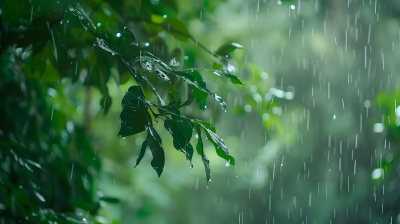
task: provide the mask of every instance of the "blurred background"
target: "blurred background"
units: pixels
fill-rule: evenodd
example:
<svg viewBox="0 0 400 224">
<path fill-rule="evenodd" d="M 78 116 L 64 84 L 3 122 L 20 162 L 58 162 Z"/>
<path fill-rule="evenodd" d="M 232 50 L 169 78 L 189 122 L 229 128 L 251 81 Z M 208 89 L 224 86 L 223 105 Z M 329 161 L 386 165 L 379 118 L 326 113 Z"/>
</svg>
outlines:
<svg viewBox="0 0 400 224">
<path fill-rule="evenodd" d="M 194 1 L 172 0 L 83 0 L 79 2 L 98 29 L 106 32 L 111 41 L 117 41 L 126 26 L 132 31 L 139 46 L 161 58 L 167 64 L 174 58 L 179 62 L 178 68 L 212 68 L 226 70 L 239 77 L 246 85 L 240 86 L 212 74 L 202 74 L 210 90 L 222 96 L 228 105 L 225 113 L 211 98 L 205 111 L 200 111 L 197 102 L 183 109 L 183 114 L 213 123 L 219 136 L 224 139 L 230 153 L 236 160 L 236 166 L 231 165 L 217 155 L 212 144 L 206 142 L 205 149 L 211 165 L 211 182 L 207 183 L 201 157 L 194 155 L 192 170 L 184 156 L 173 148 L 172 138 L 160 121 L 153 125 L 162 138 L 167 161 L 160 179 L 149 164 L 153 156 L 148 150 L 140 165 L 134 168 L 142 143 L 147 136 L 144 132 L 124 138 L 117 137 L 120 127 L 121 100 L 130 86 L 137 85 L 128 70 L 117 61 L 116 57 L 94 45 L 96 39 L 79 24 L 72 23 L 65 12 L 69 1 L 31 0 L 2 0 L 0 7 L 1 24 L 0 131 L 1 138 L 0 171 L 0 223 L 214 223 L 400 223 L 400 162 L 399 158 L 400 128 L 399 56 L 400 52 L 400 2 L 393 0 L 350 0 L 346 1 L 304 0 L 287 1 L 251 0 L 198 0 Z M 210 53 L 231 42 L 244 46 L 226 52 L 226 57 L 217 57 Z M 192 98 L 185 83 L 177 79 L 175 84 L 183 101 Z M 152 91 L 145 89 L 145 94 L 152 97 Z"/>
</svg>

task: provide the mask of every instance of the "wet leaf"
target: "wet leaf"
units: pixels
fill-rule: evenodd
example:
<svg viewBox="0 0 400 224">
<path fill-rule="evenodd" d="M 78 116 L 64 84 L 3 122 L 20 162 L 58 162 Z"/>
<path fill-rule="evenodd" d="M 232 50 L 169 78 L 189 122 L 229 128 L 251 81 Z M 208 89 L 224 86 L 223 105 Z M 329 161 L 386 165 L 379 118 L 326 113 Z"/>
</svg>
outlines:
<svg viewBox="0 0 400 224">
<path fill-rule="evenodd" d="M 203 129 L 205 132 L 208 139 L 214 146 L 216 150 L 218 156 L 227 160 L 230 164 L 235 165 L 235 161 L 233 157 L 229 154 L 228 148 L 227 148 L 223 139 L 218 136 L 215 132 L 216 132 L 215 127 L 211 124 L 207 122 L 198 120 L 195 120 Z"/>
<path fill-rule="evenodd" d="M 157 173 L 159 177 L 160 177 L 163 171 L 164 166 L 165 162 L 165 158 L 164 151 L 162 147 L 162 142 L 161 138 L 158 134 L 153 127 L 148 126 L 147 129 L 148 134 L 147 136 L 147 140 L 148 144 L 153 156 L 153 160 L 151 161 L 151 165 Z"/>
<path fill-rule="evenodd" d="M 187 151 L 187 145 L 189 141 L 188 140 L 183 132 L 176 123 L 172 120 L 165 120 L 164 122 L 164 126 L 166 130 L 170 133 L 173 138 L 173 144 L 176 150 L 177 150 L 185 154 L 186 158 L 191 161 L 191 157 Z"/>
<path fill-rule="evenodd" d="M 199 155 L 202 156 L 203 166 L 204 164 L 206 174 L 206 178 L 207 182 L 210 181 L 211 177 L 211 169 L 209 163 L 210 162 L 204 152 L 203 143 L 201 134 L 201 129 L 198 123 L 194 122 L 195 129 L 197 133 L 198 137 L 198 142 L 196 145 L 196 150 Z"/>
<path fill-rule="evenodd" d="M 209 94 L 210 93 L 205 92 L 200 89 L 195 85 L 191 85 L 190 88 L 192 89 L 193 93 L 193 95 L 197 103 L 199 103 L 199 109 L 203 111 L 206 109 L 206 101 Z M 202 77 L 199 72 L 195 71 L 197 72 L 193 72 L 193 75 L 198 84 L 198 86 L 201 86 L 201 88 L 206 88 L 206 84 L 203 80 Z"/>
<path fill-rule="evenodd" d="M 142 144 L 141 150 L 137 160 L 136 163 L 135 167 L 133 168 L 136 168 L 138 166 L 145 154 L 145 151 L 148 145 L 147 140 L 145 140 Z"/>
</svg>

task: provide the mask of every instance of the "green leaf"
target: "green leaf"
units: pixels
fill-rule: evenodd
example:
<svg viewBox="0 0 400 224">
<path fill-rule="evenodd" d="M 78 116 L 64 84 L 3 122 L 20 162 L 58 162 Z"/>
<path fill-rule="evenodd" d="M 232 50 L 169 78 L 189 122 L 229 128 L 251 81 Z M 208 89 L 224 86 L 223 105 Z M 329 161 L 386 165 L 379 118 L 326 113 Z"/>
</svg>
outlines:
<svg viewBox="0 0 400 224">
<path fill-rule="evenodd" d="M 136 164 L 134 168 L 136 168 L 136 165 L 137 167 L 144 156 L 145 155 L 145 151 L 147 147 L 148 143 L 147 145 L 147 140 L 145 140 L 142 144 L 141 150 L 138 158 L 136 162 Z"/>
<path fill-rule="evenodd" d="M 197 85 L 190 85 L 190 87 L 193 93 L 193 95 L 197 103 L 198 101 L 199 105 L 199 109 L 203 111 L 206 109 L 206 101 L 209 94 L 208 92 L 204 91 L 202 91 L 202 89 L 206 89 L 206 84 L 203 80 L 202 77 L 198 71 L 194 71 L 192 74 L 196 81 L 197 81 Z"/>
<path fill-rule="evenodd" d="M 148 125 L 148 119 L 151 119 L 150 115 L 147 111 L 143 111 L 142 110 L 138 111 L 133 111 L 129 112 L 125 111 L 122 111 L 120 115 L 121 124 L 121 128 L 118 134 L 118 136 L 126 137 L 127 136 L 134 135 L 141 132 L 145 130 L 146 125 Z"/>
<path fill-rule="evenodd" d="M 164 126 L 166 130 L 170 133 L 173 138 L 173 144 L 176 149 L 181 152 L 185 154 L 187 160 L 191 162 L 193 154 L 193 149 L 190 143 L 189 143 L 192 136 L 192 128 L 190 122 L 183 118 L 173 115 L 172 114 L 173 120 L 168 119 L 164 121 Z"/>
<path fill-rule="evenodd" d="M 222 45 L 216 52 L 216 54 L 223 56 L 225 56 L 229 53 L 232 52 L 237 49 L 241 49 L 245 48 L 241 45 L 236 43 L 230 43 L 228 44 Z"/>
<path fill-rule="evenodd" d="M 172 118 L 173 120 L 178 126 L 181 130 L 187 140 L 187 143 L 189 143 L 192 136 L 193 128 L 191 122 L 187 121 L 189 120 L 185 118 L 184 117 L 172 115 Z"/>
<path fill-rule="evenodd" d="M 200 126 L 195 121 L 194 123 L 195 129 L 197 133 L 198 137 L 198 142 L 196 146 L 196 150 L 199 155 L 202 156 L 203 166 L 204 164 L 206 174 L 206 178 L 207 182 L 211 180 L 211 169 L 209 163 L 210 162 L 204 152 L 203 143 L 202 139 Z"/>
<path fill-rule="evenodd" d="M 159 177 L 160 177 L 163 171 L 164 166 L 165 162 L 165 158 L 164 151 L 162 147 L 162 142 L 161 138 L 152 126 L 148 126 L 147 129 L 148 132 L 147 139 L 148 144 L 153 156 L 153 160 L 151 161 L 151 165 L 157 173 Z"/>
<path fill-rule="evenodd" d="M 214 126 L 211 124 L 207 122 L 198 120 L 195 120 L 204 130 L 208 139 L 214 146 L 216 150 L 218 156 L 227 160 L 230 164 L 235 165 L 235 161 L 233 157 L 229 154 L 229 151 L 225 144 L 224 140 L 215 134 L 216 131 Z"/>
<path fill-rule="evenodd" d="M 118 136 L 121 135 L 123 137 L 136 134 L 145 130 L 147 125 L 151 124 L 151 117 L 147 110 L 148 106 L 145 102 L 145 99 L 141 90 L 139 86 L 132 86 L 125 95 L 123 99 L 121 104 L 123 109 L 120 115 L 121 124 L 121 128 Z"/>
<path fill-rule="evenodd" d="M 173 138 L 173 142 L 174 146 L 178 151 L 183 152 L 186 156 L 186 146 L 188 142 L 183 133 L 179 128 L 177 124 L 172 120 L 165 120 L 164 123 L 164 128 L 170 133 Z"/>
</svg>

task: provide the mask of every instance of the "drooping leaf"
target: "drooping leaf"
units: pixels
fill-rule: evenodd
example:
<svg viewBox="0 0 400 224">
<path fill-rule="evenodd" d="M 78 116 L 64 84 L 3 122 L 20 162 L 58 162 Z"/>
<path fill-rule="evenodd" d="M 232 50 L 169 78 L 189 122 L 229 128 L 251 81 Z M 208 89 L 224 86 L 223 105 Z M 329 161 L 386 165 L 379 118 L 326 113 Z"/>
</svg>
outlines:
<svg viewBox="0 0 400 224">
<path fill-rule="evenodd" d="M 204 165 L 206 174 L 206 178 L 207 182 L 211 180 L 211 169 L 209 163 L 210 162 L 204 152 L 203 143 L 201 133 L 201 129 L 199 125 L 195 121 L 194 123 L 195 129 L 197 133 L 198 137 L 198 142 L 196 145 L 196 150 L 199 155 L 202 156 L 202 160 Z"/>
<path fill-rule="evenodd" d="M 146 111 L 141 110 L 139 111 L 134 111 L 130 112 L 122 111 L 120 115 L 121 124 L 121 128 L 118 134 L 118 136 L 126 137 L 127 136 L 134 135 L 141 132 L 145 130 L 145 128 L 148 123 L 148 117 L 150 117 L 150 114 Z"/>
<path fill-rule="evenodd" d="M 164 122 L 164 126 L 166 130 L 170 133 L 173 138 L 173 143 L 175 148 L 179 151 L 183 153 L 187 156 L 186 150 L 186 146 L 188 142 L 185 136 L 176 123 L 172 120 L 165 120 Z"/>
<path fill-rule="evenodd" d="M 140 161 L 141 161 L 145 154 L 145 151 L 148 145 L 147 140 L 145 140 L 142 144 L 141 150 L 139 155 L 137 159 L 135 167 L 139 165 Z"/>
<path fill-rule="evenodd" d="M 207 122 L 198 120 L 195 120 L 203 129 L 205 132 L 208 139 L 214 146 L 216 150 L 218 156 L 227 160 L 230 164 L 235 165 L 235 161 L 233 157 L 229 154 L 229 151 L 225 144 L 224 140 L 217 135 L 216 134 L 215 127 L 211 124 Z"/>
<path fill-rule="evenodd" d="M 193 93 L 193 95 L 197 103 L 198 101 L 199 105 L 199 109 L 203 111 L 207 108 L 206 102 L 208 95 L 210 94 L 200 89 L 195 85 L 190 85 L 190 87 Z M 197 71 L 193 73 L 194 78 L 196 79 L 198 84 L 200 85 L 204 88 L 206 88 L 205 86 L 206 84 L 203 80 L 199 72 L 197 72 Z"/>
<path fill-rule="evenodd" d="M 162 147 L 162 142 L 161 138 L 158 134 L 153 127 L 149 126 L 147 128 L 148 135 L 147 136 L 147 140 L 148 144 L 153 156 L 153 160 L 151 161 L 151 165 L 157 173 L 159 177 L 160 177 L 163 171 L 164 166 L 165 162 L 165 158 L 164 151 Z"/>
<path fill-rule="evenodd" d="M 173 143 L 175 148 L 179 151 L 185 154 L 187 160 L 191 162 L 193 154 L 193 148 L 190 143 L 189 143 L 192 136 L 192 128 L 190 122 L 186 120 L 187 119 L 178 116 L 172 115 L 173 119 L 172 120 L 168 119 L 164 121 L 164 126 L 166 130 L 170 133 L 173 138 Z"/>
<path fill-rule="evenodd" d="M 187 121 L 189 120 L 181 116 L 178 116 L 172 115 L 172 118 L 173 120 L 178 126 L 184 135 L 187 140 L 187 143 L 189 143 L 192 136 L 193 128 L 191 122 Z"/>
<path fill-rule="evenodd" d="M 228 44 L 222 45 L 216 52 L 216 54 L 220 55 L 225 57 L 228 53 L 232 52 L 237 49 L 241 49 L 245 48 L 241 45 L 236 43 L 230 43 Z"/>
</svg>

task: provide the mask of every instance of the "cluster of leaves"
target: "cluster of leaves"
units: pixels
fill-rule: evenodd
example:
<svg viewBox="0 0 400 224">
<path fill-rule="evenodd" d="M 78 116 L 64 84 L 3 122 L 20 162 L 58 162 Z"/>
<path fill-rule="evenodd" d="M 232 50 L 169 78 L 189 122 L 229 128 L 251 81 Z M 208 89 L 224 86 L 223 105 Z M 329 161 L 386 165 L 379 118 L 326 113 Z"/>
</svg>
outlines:
<svg viewBox="0 0 400 224">
<path fill-rule="evenodd" d="M 0 203 L 1 223 L 16 223 L 22 221 L 26 223 L 41 223 L 50 221 L 60 223 L 81 223 L 84 219 L 96 214 L 100 206 L 99 202 L 108 198 L 98 198 L 95 186 L 95 179 L 101 170 L 100 161 L 96 155 L 82 127 L 68 122 L 66 114 L 61 110 L 54 110 L 47 92 L 48 86 L 39 80 L 26 77 L 21 71 L 16 69 L 15 64 L 9 59 L 10 53 L 6 52 L 2 55 L 0 65 L 2 75 L 0 79 L 0 96 L 2 100 L 0 104 L 0 114 L 3 120 L 0 125 L 0 179 L 2 183 L 0 187 Z"/>
<path fill-rule="evenodd" d="M 215 129 L 213 125 L 209 123 L 195 119 L 188 118 L 181 115 L 179 109 L 186 106 L 190 105 L 192 101 L 186 101 L 183 105 L 178 97 L 177 92 L 172 85 L 170 77 L 173 76 L 184 80 L 189 86 L 192 91 L 195 100 L 199 105 L 201 111 L 207 107 L 206 102 L 208 96 L 210 95 L 219 103 L 224 111 L 226 108 L 226 104 L 221 97 L 207 89 L 207 87 L 199 71 L 203 70 L 230 79 L 232 83 L 239 84 L 243 84 L 238 77 L 227 72 L 211 69 L 189 69 L 181 71 L 175 70 L 153 54 L 139 47 L 134 35 L 126 26 L 121 34 L 122 42 L 115 46 L 108 42 L 107 34 L 98 30 L 80 4 L 73 5 L 69 4 L 67 13 L 64 17 L 69 18 L 70 22 L 79 22 L 87 30 L 96 36 L 96 45 L 106 51 L 119 58 L 126 66 L 131 73 L 139 86 L 132 86 L 126 94 L 122 102 L 123 111 L 120 116 L 121 123 L 121 130 L 119 134 L 123 137 L 136 134 L 145 130 L 147 131 L 147 140 L 143 142 L 142 147 L 137 163 L 138 164 L 143 156 L 147 147 L 149 147 L 153 155 L 153 159 L 151 164 L 160 177 L 163 170 L 165 161 L 161 138 L 153 127 L 152 117 L 149 112 L 149 109 L 155 119 L 159 118 L 164 120 L 164 126 L 172 136 L 174 140 L 174 147 L 179 151 L 185 154 L 187 160 L 191 162 L 193 154 L 193 148 L 190 143 L 193 129 L 196 129 L 199 139 L 196 148 L 199 155 L 201 155 L 206 170 L 207 182 L 211 179 L 209 162 L 203 150 L 203 144 L 200 129 L 204 129 L 206 135 L 215 147 L 217 154 L 228 161 L 235 166 L 235 160 L 229 153 L 227 148 L 223 140 L 215 134 Z M 171 102 L 167 105 L 157 91 L 154 85 L 150 80 L 149 75 L 154 75 L 163 83 L 167 86 L 172 97 Z M 146 98 L 141 88 L 148 87 L 157 98 L 158 104 L 153 103 Z M 225 54 L 236 47 L 231 45 L 231 47 L 224 46 L 218 51 Z M 157 108 L 159 113 L 155 113 L 152 108 Z M 69 13 L 75 17 L 70 17 Z M 169 64 L 173 65 L 174 61 Z"/>
<path fill-rule="evenodd" d="M 23 220 L 34 223 L 50 220 L 59 223 L 80 223 L 85 213 L 95 216 L 101 200 L 112 202 L 117 200 L 106 197 L 97 198 L 94 184 L 95 178 L 100 169 L 100 163 L 87 137 L 87 131 L 77 125 L 67 125 L 67 116 L 48 102 L 46 90 L 65 78 L 69 78 L 73 82 L 83 81 L 84 85 L 97 87 L 103 96 L 100 102 L 105 115 L 112 103 L 106 84 L 112 77 L 117 84 L 124 84 L 132 75 L 139 86 L 132 86 L 123 98 L 122 106 L 120 135 L 127 136 L 146 130 L 149 136 L 143 144 L 137 163 L 142 159 L 146 148 L 150 149 L 154 156 L 152 165 L 160 176 L 165 162 L 162 140 L 153 127 L 153 119 L 163 119 L 165 127 L 173 137 L 175 148 L 185 154 L 186 158 L 191 161 L 194 149 L 190 142 L 194 129 L 198 135 L 196 150 L 203 160 L 208 182 L 211 177 L 209 162 L 203 150 L 202 129 L 211 143 L 215 146 L 218 155 L 235 165 L 235 160 L 229 153 L 224 141 L 216 135 L 215 127 L 209 123 L 181 115 L 179 109 L 192 104 L 192 99 L 181 104 L 175 84 L 180 78 L 189 85 L 193 98 L 199 105 L 200 110 L 205 110 L 207 97 L 212 96 L 225 111 L 226 105 L 222 98 L 208 89 L 202 77 L 202 72 L 209 73 L 228 78 L 235 84 L 243 84 L 238 78 L 225 70 L 207 69 L 198 69 L 176 70 L 163 62 L 161 58 L 145 50 L 126 26 L 118 37 L 118 27 L 126 20 L 141 22 L 155 45 L 164 47 L 165 43 L 154 35 L 163 30 L 181 41 L 193 40 L 201 47 L 216 57 L 228 57 L 233 50 L 243 48 L 237 44 L 226 44 L 213 53 L 192 37 L 183 23 L 176 18 L 177 7 L 174 1 L 159 1 L 165 7 L 156 7 L 148 1 L 138 1 L 126 8 L 119 8 L 122 1 L 106 1 L 98 3 L 91 1 L 84 1 L 80 3 L 92 11 L 88 14 L 82 6 L 73 1 L 32 0 L 23 2 L 5 1 L 1 3 L 2 14 L 0 18 L 0 48 L 2 75 L 0 85 L 0 94 L 3 99 L 0 112 L 4 121 L 0 125 L 0 144 L 1 180 L 4 184 L 0 186 L 0 211 L 6 224 Z M 164 86 L 170 91 L 170 101 L 167 105 L 160 96 L 157 84 Z M 151 90 L 158 101 L 157 105 L 144 96 L 145 90 Z M 205 7 L 215 8 L 216 3 L 212 1 L 205 1 Z M 97 23 L 93 22 L 89 15 L 93 15 Z M 88 71 L 86 76 L 81 74 L 84 70 Z M 96 13 L 99 9 L 106 14 Z M 93 48 L 93 42 L 100 48 Z M 167 13 L 169 18 L 162 17 Z"/>
</svg>

